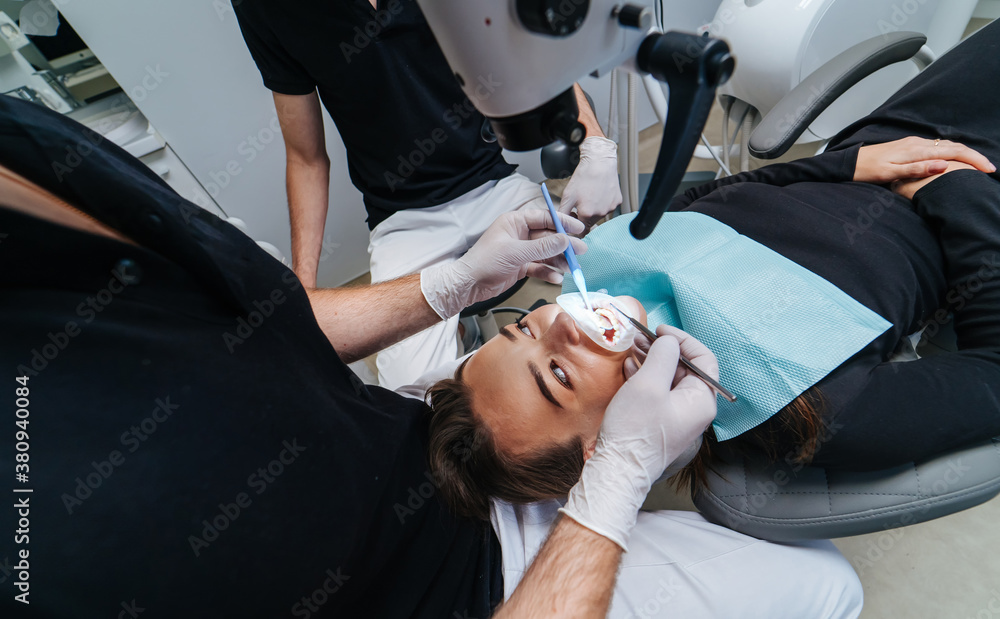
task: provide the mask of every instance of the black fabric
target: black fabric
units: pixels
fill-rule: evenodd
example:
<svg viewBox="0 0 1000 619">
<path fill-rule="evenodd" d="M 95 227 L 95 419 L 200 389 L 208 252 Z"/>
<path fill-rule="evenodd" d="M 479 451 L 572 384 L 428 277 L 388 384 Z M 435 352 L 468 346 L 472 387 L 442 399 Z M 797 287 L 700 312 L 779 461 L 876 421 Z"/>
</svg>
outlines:
<svg viewBox="0 0 1000 619">
<path fill-rule="evenodd" d="M 141 607 L 141 617 L 275 616 L 404 617 L 488 616 L 500 566 L 497 542 L 486 524 L 455 519 L 438 502 L 426 465 L 425 405 L 362 383 L 341 361 L 315 322 L 307 297 L 294 275 L 233 227 L 182 199 L 137 160 L 62 116 L 8 97 L 0 97 L 0 162 L 137 241 L 142 248 L 69 229 L 0 207 L 0 355 L 6 389 L 7 428 L 0 443 L 0 466 L 14 478 L 15 377 L 28 376 L 30 456 L 29 487 L 30 513 L 30 541 L 13 543 L 17 511 L 0 509 L 1 616 L 21 616 L 26 607 L 14 601 L 18 549 L 29 550 L 32 617 L 116 616 Z"/>
<path fill-rule="evenodd" d="M 368 0 L 301 0 L 294 2 L 275 0 L 232 0 L 246 42 L 268 88 L 281 94 L 302 95 L 317 90 L 345 142 L 351 181 L 364 194 L 370 229 L 398 210 L 443 204 L 486 182 L 509 176 L 516 168 L 504 161 L 500 145 L 483 141 L 481 134 L 484 119 L 460 88 L 415 0 L 381 0 L 376 11 Z M 481 77 L 479 91 L 484 99 L 501 86 L 489 75 Z"/>
<path fill-rule="evenodd" d="M 823 155 L 741 174 L 690 190 L 672 203 L 671 209 L 706 213 L 822 276 L 892 323 L 890 329 L 816 385 L 828 430 L 814 463 L 831 468 L 870 470 L 905 463 L 1000 434 L 1000 179 L 1000 175 L 969 170 L 950 173 L 922 188 L 911 202 L 881 186 L 852 182 L 858 149 L 864 144 L 882 143 L 913 135 L 954 140 L 976 148 L 995 163 L 1000 163 L 1000 107 L 996 106 L 997 85 L 984 77 L 1000 74 L 1000 23 L 994 23 L 942 57 L 872 114 L 842 131 Z M 953 318 L 960 349 L 904 363 L 887 363 L 901 338 L 925 326 L 930 336 Z M 773 418 L 767 425 L 784 442 L 777 446 L 779 455 L 796 452 L 796 445 Z"/>
</svg>

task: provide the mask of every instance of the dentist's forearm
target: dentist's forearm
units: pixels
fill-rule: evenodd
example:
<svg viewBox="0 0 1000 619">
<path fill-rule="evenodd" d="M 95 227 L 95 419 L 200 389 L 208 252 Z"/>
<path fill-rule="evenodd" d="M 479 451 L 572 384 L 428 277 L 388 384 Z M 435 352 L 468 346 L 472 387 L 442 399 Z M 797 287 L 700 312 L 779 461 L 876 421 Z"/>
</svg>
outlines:
<svg viewBox="0 0 1000 619">
<path fill-rule="evenodd" d="M 307 290 L 318 323 L 343 361 L 349 363 L 373 354 L 414 334 L 436 323 L 441 320 L 424 298 L 420 285 L 420 274 L 416 273 L 378 284 L 345 288 Z"/>
<path fill-rule="evenodd" d="M 617 544 L 566 517 L 561 517 L 509 600 L 501 606 L 494 615 L 494 619 L 519 618 L 602 618 L 606 616 L 610 603 L 622 550 Z"/>
</svg>

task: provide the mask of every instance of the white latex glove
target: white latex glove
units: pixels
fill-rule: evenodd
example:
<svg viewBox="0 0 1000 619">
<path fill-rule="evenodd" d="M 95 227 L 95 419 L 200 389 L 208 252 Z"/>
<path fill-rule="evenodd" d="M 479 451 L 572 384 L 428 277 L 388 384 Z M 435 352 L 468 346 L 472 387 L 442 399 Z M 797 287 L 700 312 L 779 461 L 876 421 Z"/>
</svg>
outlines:
<svg viewBox="0 0 1000 619">
<path fill-rule="evenodd" d="M 650 348 L 643 365 L 627 380 L 608 406 L 594 453 L 584 466 L 580 481 L 571 489 L 567 503 L 560 511 L 580 524 L 613 541 L 627 551 L 627 542 L 641 506 L 654 480 L 703 433 L 716 414 L 716 395 L 705 383 L 678 363 L 680 351 L 712 378 L 718 378 L 718 365 L 714 354 L 692 336 L 671 327 L 661 326 L 656 331 L 661 336 Z M 634 371 L 636 365 L 632 362 L 626 370 Z"/>
<path fill-rule="evenodd" d="M 618 175 L 617 146 L 614 141 L 601 137 L 588 137 L 580 145 L 580 161 L 562 194 L 558 211 L 569 214 L 575 209 L 578 217 L 588 228 L 620 205 L 622 201 Z"/>
<path fill-rule="evenodd" d="M 432 266 L 421 271 L 421 289 L 427 302 L 441 318 L 446 319 L 457 314 L 474 303 L 495 297 L 526 276 L 536 277 L 555 284 L 560 284 L 568 267 L 562 253 L 571 241 L 578 256 L 586 252 L 586 244 L 579 239 L 556 233 L 552 219 L 548 211 L 525 209 L 503 214 L 493 223 L 467 253 L 456 261 Z M 584 225 L 572 217 L 560 215 L 564 228 L 568 234 L 578 234 L 584 231 Z"/>
</svg>

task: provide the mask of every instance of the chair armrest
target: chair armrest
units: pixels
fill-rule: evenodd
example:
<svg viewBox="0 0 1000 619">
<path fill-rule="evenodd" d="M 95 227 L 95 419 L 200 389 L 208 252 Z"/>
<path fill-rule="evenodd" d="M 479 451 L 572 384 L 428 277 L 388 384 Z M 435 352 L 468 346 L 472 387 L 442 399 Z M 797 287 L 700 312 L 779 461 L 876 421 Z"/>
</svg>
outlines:
<svg viewBox="0 0 1000 619">
<path fill-rule="evenodd" d="M 830 104 L 865 77 L 886 66 L 913 58 L 925 43 L 927 38 L 922 34 L 913 32 L 896 32 L 871 38 L 852 47 L 833 58 L 807 77 L 778 102 L 752 133 L 749 143 L 750 154 L 761 159 L 773 159 L 783 155 L 806 129 Z"/>
</svg>

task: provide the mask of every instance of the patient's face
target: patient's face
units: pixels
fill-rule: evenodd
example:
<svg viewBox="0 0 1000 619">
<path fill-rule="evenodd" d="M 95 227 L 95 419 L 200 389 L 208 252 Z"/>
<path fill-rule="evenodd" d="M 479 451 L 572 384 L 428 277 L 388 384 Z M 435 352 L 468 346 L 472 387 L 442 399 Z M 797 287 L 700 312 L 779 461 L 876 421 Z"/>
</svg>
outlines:
<svg viewBox="0 0 1000 619">
<path fill-rule="evenodd" d="M 631 351 L 611 352 L 599 346 L 578 330 L 574 320 L 557 305 L 551 304 L 534 311 L 520 321 L 520 327 L 510 324 L 471 357 L 463 371 L 463 380 L 473 392 L 473 410 L 492 431 L 500 449 L 512 456 L 582 437 L 588 450 L 596 440 L 607 404 L 625 381 L 624 364 Z M 618 297 L 621 308 L 645 323 L 645 312 L 637 301 L 630 297 Z"/>
</svg>

